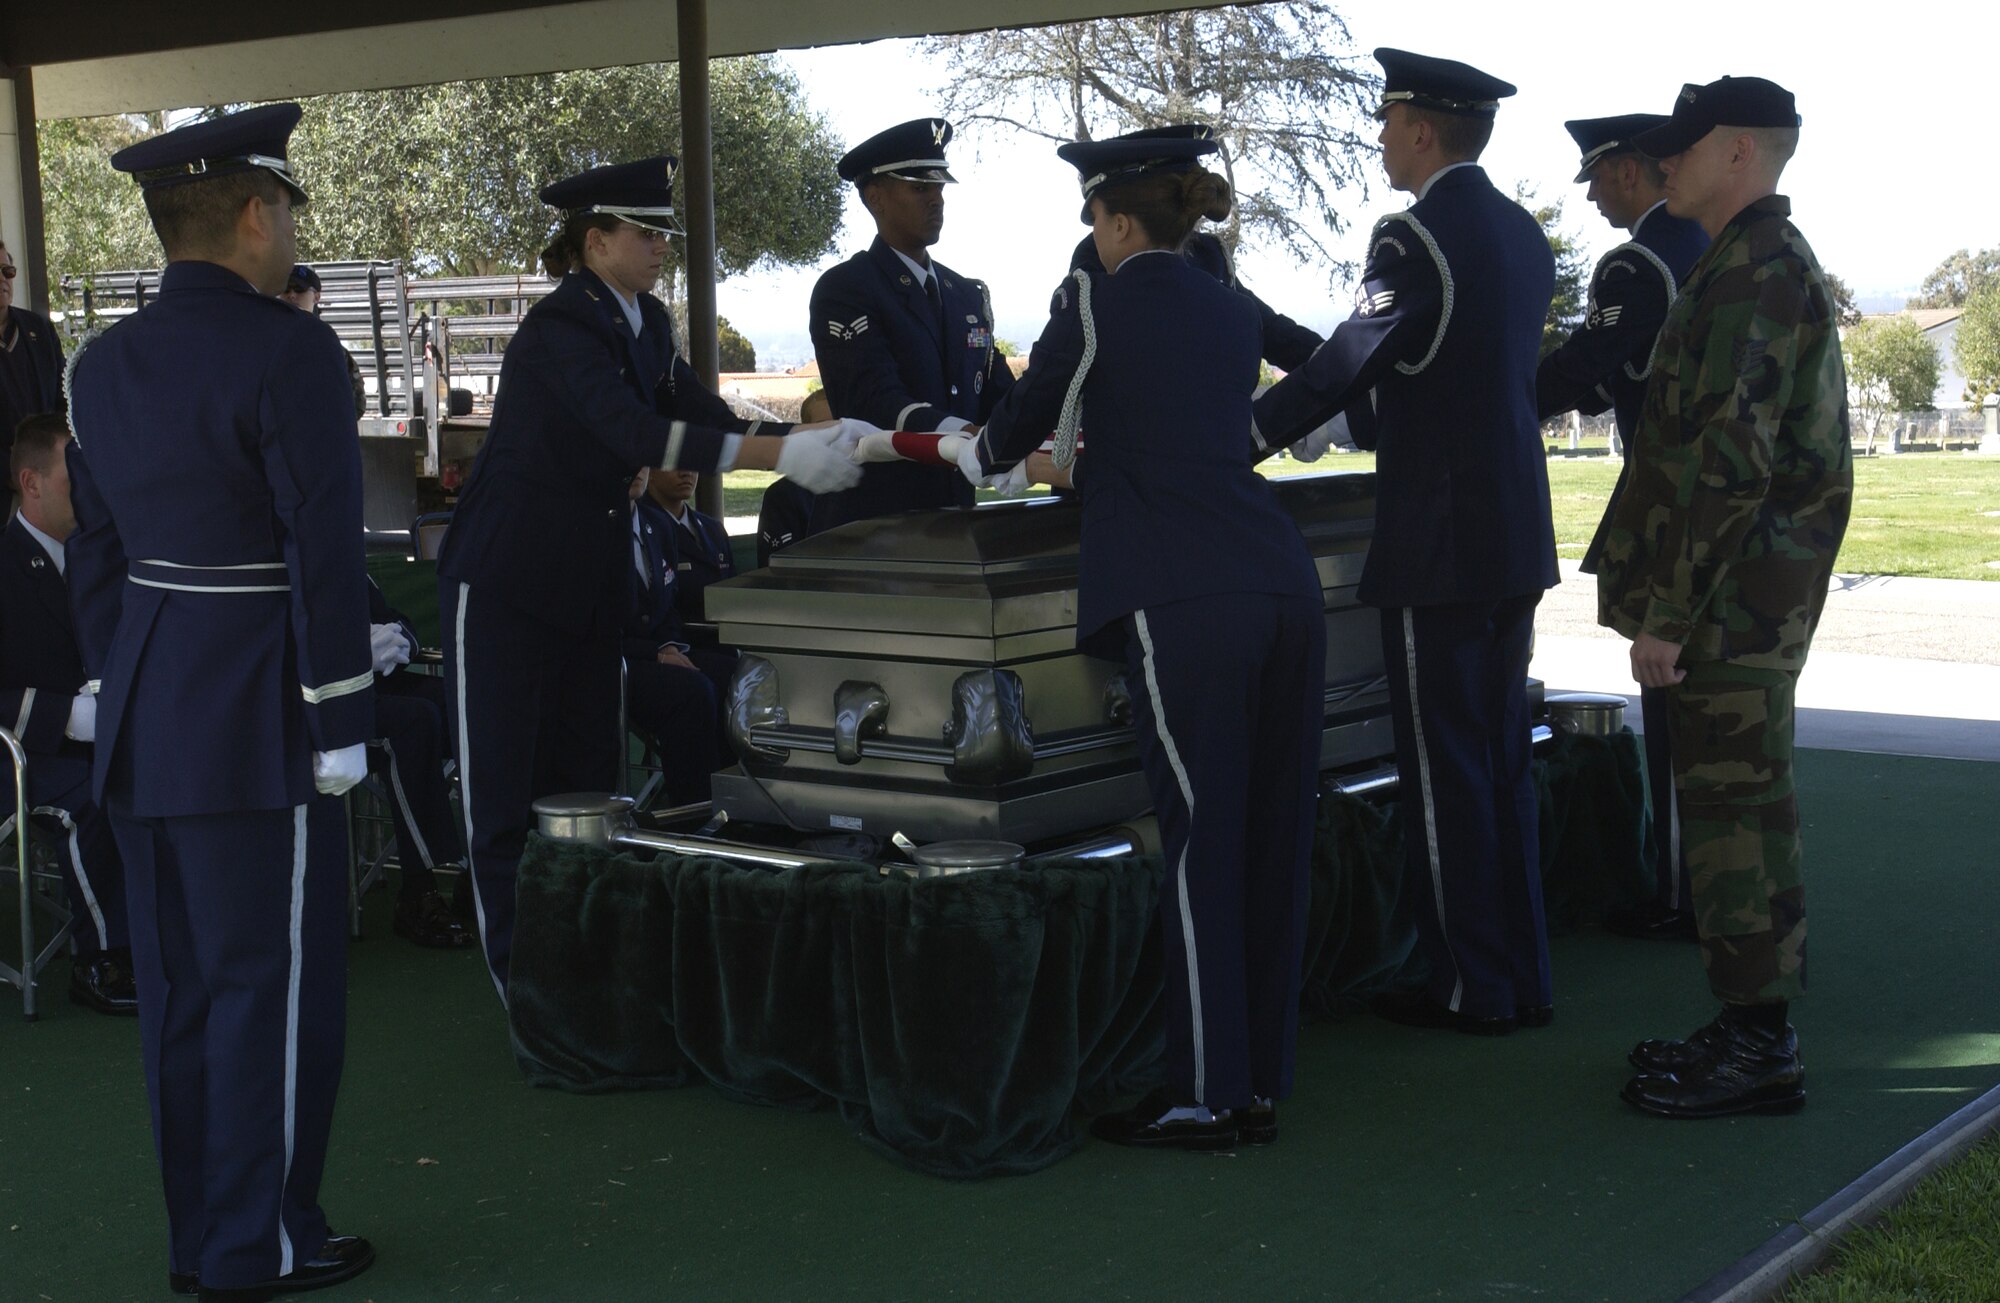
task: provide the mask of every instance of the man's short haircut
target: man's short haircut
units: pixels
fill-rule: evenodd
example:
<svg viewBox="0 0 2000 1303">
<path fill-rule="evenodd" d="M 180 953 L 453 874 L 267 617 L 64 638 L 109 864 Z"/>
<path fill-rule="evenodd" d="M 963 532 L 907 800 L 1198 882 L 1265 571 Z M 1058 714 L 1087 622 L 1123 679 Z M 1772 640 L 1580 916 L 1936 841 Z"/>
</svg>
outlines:
<svg viewBox="0 0 2000 1303">
<path fill-rule="evenodd" d="M 71 435 L 66 419 L 61 413 L 45 413 L 31 416 L 20 422 L 15 429 L 9 460 L 11 486 L 18 492 L 21 472 L 27 468 L 45 475 L 51 473 Z"/>
<path fill-rule="evenodd" d="M 1490 141 L 1494 124 L 1493 118 L 1441 112 L 1411 105 L 1406 108 L 1414 119 L 1431 124 L 1438 139 L 1441 151 L 1452 162 L 1476 162 Z"/>
<path fill-rule="evenodd" d="M 1800 139 L 1800 128 L 1796 126 L 1783 127 L 1755 127 L 1742 129 L 1755 140 L 1758 153 L 1772 164 L 1776 171 L 1781 171 L 1794 155 Z"/>
<path fill-rule="evenodd" d="M 144 201 L 152 223 L 170 260 L 225 252 L 233 242 L 235 225 L 246 202 L 257 197 L 274 206 L 287 191 L 278 178 L 260 167 L 209 179 L 145 190 Z"/>
</svg>

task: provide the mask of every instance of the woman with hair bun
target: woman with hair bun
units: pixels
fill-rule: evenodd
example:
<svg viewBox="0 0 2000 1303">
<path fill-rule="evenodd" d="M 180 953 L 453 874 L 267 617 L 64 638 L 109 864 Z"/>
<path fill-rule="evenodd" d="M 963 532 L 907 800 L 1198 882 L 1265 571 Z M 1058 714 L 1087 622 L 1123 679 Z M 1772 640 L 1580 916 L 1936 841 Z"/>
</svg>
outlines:
<svg viewBox="0 0 2000 1303">
<path fill-rule="evenodd" d="M 1263 330 L 1255 303 L 1194 266 L 1180 251 L 1198 220 L 1226 218 L 1232 200 L 1227 182 L 1199 165 L 1217 146 L 1208 139 L 1153 133 L 1065 145 L 1057 153 L 1077 168 L 1101 268 L 1079 267 L 1057 290 L 1029 368 L 959 459 L 975 482 L 1017 464 L 1056 428 L 1056 466 L 1069 469 L 1082 506 L 1077 628 L 1082 649 L 1128 665 L 1140 751 L 1166 850 L 1159 914 L 1166 968 L 1166 1084 L 1128 1111 L 1098 1118 L 1092 1133 L 1115 1144 L 1216 1150 L 1276 1139 L 1276 1102 L 1290 1093 L 1323 702 L 1324 604 L 1314 563 L 1295 525 L 1250 463 L 1252 395 L 1258 382 Z M 1078 426 L 1089 426 L 1088 452 L 1076 454 Z"/>
</svg>

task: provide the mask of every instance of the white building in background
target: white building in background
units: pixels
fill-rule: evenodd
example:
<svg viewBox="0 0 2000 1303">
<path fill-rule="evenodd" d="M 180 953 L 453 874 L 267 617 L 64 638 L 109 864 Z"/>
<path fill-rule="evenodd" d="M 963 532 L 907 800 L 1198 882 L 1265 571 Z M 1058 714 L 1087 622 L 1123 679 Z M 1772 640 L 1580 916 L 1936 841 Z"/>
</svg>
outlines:
<svg viewBox="0 0 2000 1303">
<path fill-rule="evenodd" d="M 1953 345 L 1963 308 L 1954 307 L 1938 309 L 1907 309 L 1897 312 L 1867 314 L 1863 320 L 1888 320 L 1900 317 L 1912 318 L 1937 349 L 1940 363 L 1938 385 L 1931 403 L 1940 411 L 1964 411 L 1968 406 L 1965 397 L 1965 380 L 1959 369 Z"/>
</svg>

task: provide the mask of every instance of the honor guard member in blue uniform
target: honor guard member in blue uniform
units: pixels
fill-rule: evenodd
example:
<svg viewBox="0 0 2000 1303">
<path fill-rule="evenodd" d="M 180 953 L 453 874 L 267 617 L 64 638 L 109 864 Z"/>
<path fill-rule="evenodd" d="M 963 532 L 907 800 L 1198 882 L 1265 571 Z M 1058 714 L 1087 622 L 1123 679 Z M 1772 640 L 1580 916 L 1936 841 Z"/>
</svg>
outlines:
<svg viewBox="0 0 2000 1303">
<path fill-rule="evenodd" d="M 995 344 L 993 314 L 986 286 L 932 260 L 927 250 L 940 238 L 944 217 L 944 186 L 954 182 L 944 157 L 953 129 L 942 119 L 918 119 L 886 130 L 856 146 L 838 162 L 839 178 L 855 184 L 879 231 L 869 248 L 822 274 L 811 295 L 809 328 L 824 385 L 835 416 L 855 417 L 888 430 L 957 432 L 984 421 L 1014 380 Z M 912 510 L 972 505 L 974 491 L 949 468 L 898 461 L 866 465 L 860 487 L 816 502 L 809 527 L 816 533 L 855 520 Z"/>
<path fill-rule="evenodd" d="M 12 439 L 17 425 L 27 417 L 61 409 L 63 357 L 58 333 L 47 318 L 13 303 L 18 272 L 11 251 L 0 241 L 0 454 Z"/>
<path fill-rule="evenodd" d="M 711 795 L 709 779 L 726 753 L 721 706 L 727 679 L 719 680 L 694 659 L 695 651 L 682 611 L 672 534 L 680 529 L 648 497 L 649 476 L 641 474 L 633 485 L 631 599 L 624 636 L 627 717 L 630 728 L 653 740 L 660 765 L 663 793 L 670 806 L 705 800 Z M 693 475 L 688 472 L 653 472 L 654 476 Z"/>
<path fill-rule="evenodd" d="M 98 694 L 94 778 L 125 864 L 147 1083 L 168 1211 L 170 1286 L 212 1300 L 260 1299 L 347 1280 L 375 1260 L 367 1240 L 332 1234 L 317 1201 L 345 1043 L 347 841 L 341 794 L 362 778 L 373 716 L 358 444 L 342 348 L 328 326 L 276 299 L 295 260 L 294 204 L 305 200 L 284 159 L 299 106 L 281 103 L 191 125 L 120 150 L 112 166 L 135 175 L 169 260 L 156 298 L 77 351 L 69 377 L 72 488 L 78 527 L 66 550 L 78 637 Z"/>
<path fill-rule="evenodd" d="M 129 948 L 123 874 L 109 825 L 90 789 L 96 700 L 84 690 L 87 677 L 75 636 L 65 579 L 67 539 L 75 526 L 65 459 L 70 434 L 61 415 L 41 414 L 19 423 L 10 457 L 11 478 L 20 508 L 0 535 L 0 719 L 12 730 L 28 755 L 27 796 L 32 811 L 61 825 L 59 853 L 73 921 L 70 990 L 71 1001 L 107 1014 L 137 1015 L 138 1007 Z M 11 779 L 11 764 L 0 764 L 0 780 Z"/>
<path fill-rule="evenodd" d="M 537 797 L 565 791 L 617 789 L 625 740 L 619 722 L 619 651 L 631 569 L 629 484 L 641 468 L 773 469 L 818 492 L 857 483 L 849 426 L 801 427 L 742 421 L 677 356 L 668 310 L 651 294 L 673 226 L 673 159 L 665 156 L 590 170 L 543 188 L 540 198 L 563 213 L 563 226 L 542 259 L 561 284 L 529 311 L 505 353 L 490 429 L 460 498 L 439 559 L 440 605 L 478 927 L 493 981 L 504 1003 L 513 927 L 516 870 Z"/>
<path fill-rule="evenodd" d="M 1420 940 L 1432 967 L 1428 990 L 1383 996 L 1375 1010 L 1396 1022 L 1493 1034 L 1548 1021 L 1552 998 L 1539 875 L 1538 835 L 1525 686 L 1534 612 L 1543 591 L 1558 582 L 1545 463 L 1535 406 L 1535 366 L 1555 276 L 1549 243 L 1534 218 L 1494 187 L 1477 163 L 1509 84 L 1462 63 L 1378 48 L 1385 83 L 1379 138 L 1391 186 L 1416 194 L 1413 206 L 1376 223 L 1354 309 L 1307 366 L 1288 375 L 1255 404 L 1259 443 L 1279 447 L 1349 408 L 1373 419 L 1378 446 L 1376 527 L 1359 588 L 1360 600 L 1379 607 L 1404 805 L 1405 840 Z"/>
<path fill-rule="evenodd" d="M 1595 265 L 1585 320 L 1562 345 L 1542 360 L 1537 375 L 1537 409 L 1542 420 L 1573 410 L 1590 415 L 1612 410 L 1627 462 L 1656 343 L 1678 290 L 1710 239 L 1697 222 L 1667 212 L 1664 172 L 1633 143 L 1638 134 L 1670 121 L 1661 114 L 1630 114 L 1564 123 L 1582 152 L 1577 183 L 1588 183 L 1587 196 L 1611 225 L 1630 233 L 1631 239 L 1607 252 Z M 1673 792 L 1666 691 L 1641 687 L 1641 700 L 1648 781 L 1657 847 L 1655 900 L 1606 918 L 1606 928 L 1631 936 L 1696 939 L 1691 886 L 1680 844 Z M 1582 562 L 1582 572 L 1594 575 L 1613 507 L 1628 473 L 1623 466 Z"/>
<path fill-rule="evenodd" d="M 1228 215 L 1228 183 L 1199 165 L 1213 141 L 1153 137 L 1066 144 L 1057 153 L 1077 167 L 1101 266 L 1075 270 L 1057 291 L 1029 370 L 958 458 L 968 479 L 982 479 L 1023 459 L 1056 429 L 1056 465 L 1070 470 L 1082 504 L 1077 631 L 1085 651 L 1125 661 L 1134 692 L 1134 723 L 1167 857 L 1159 915 L 1167 970 L 1167 1085 L 1129 1111 L 1098 1118 L 1093 1133 L 1114 1143 L 1207 1149 L 1276 1139 L 1276 1103 L 1291 1092 L 1308 871 L 1323 710 L 1324 604 L 1314 564 L 1294 524 L 1245 455 L 1262 344 L 1257 307 L 1180 253 L 1195 222 Z M 1088 449 L 1076 452 L 1078 425 L 1088 428 Z"/>
</svg>

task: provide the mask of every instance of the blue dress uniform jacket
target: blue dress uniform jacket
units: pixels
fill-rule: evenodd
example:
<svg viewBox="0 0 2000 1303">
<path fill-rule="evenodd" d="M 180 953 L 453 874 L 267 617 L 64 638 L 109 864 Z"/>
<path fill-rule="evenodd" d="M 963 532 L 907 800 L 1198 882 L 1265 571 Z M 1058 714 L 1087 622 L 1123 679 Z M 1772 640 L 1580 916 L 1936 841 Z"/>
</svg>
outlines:
<svg viewBox="0 0 2000 1303">
<path fill-rule="evenodd" d="M 1653 349 L 1679 288 L 1710 240 L 1695 221 L 1670 215 L 1663 202 L 1644 215 L 1629 240 L 1603 255 L 1592 274 L 1586 318 L 1564 343 L 1542 360 L 1537 373 L 1537 409 L 1542 420 L 1574 409 L 1590 416 L 1611 408 L 1627 458 L 1652 364 Z M 1626 479 L 1624 466 L 1583 558 L 1583 572 L 1594 573 L 1612 508 Z"/>
<path fill-rule="evenodd" d="M 643 331 L 635 340 L 614 294 L 591 272 L 580 269 L 530 310 L 505 354 L 491 427 L 455 511 L 438 565 L 441 578 L 470 584 L 562 628 L 581 629 L 588 620 L 615 631 L 622 608 L 629 548 L 627 485 L 640 468 L 666 466 L 713 473 L 727 433 L 783 435 L 791 425 L 742 420 L 700 382 L 675 349 L 671 316 L 652 295 L 639 295 Z"/>
<path fill-rule="evenodd" d="M 125 947 L 127 933 L 122 874 L 109 828 L 91 794 L 91 745 L 66 736 L 71 705 L 87 679 L 75 636 L 66 585 L 53 560 L 17 516 L 0 533 L 0 722 L 13 731 L 29 757 L 27 792 L 30 808 L 58 810 L 74 837 L 66 840 L 61 854 L 79 954 L 86 957 Z M 0 781 L 11 775 L 12 763 L 0 761 Z"/>
<path fill-rule="evenodd" d="M 941 321 L 924 288 L 900 258 L 878 235 L 869 248 L 822 274 L 811 295 L 809 328 L 826 393 L 834 416 L 859 418 L 887 430 L 935 431 L 954 417 L 967 424 L 981 424 L 1015 380 L 1004 359 L 994 347 L 994 324 L 987 286 L 933 261 L 943 305 Z M 866 465 L 860 486 L 817 500 L 810 525 L 815 532 L 852 521 L 909 510 L 972 505 L 972 487 L 952 468 L 897 462 Z"/>
<path fill-rule="evenodd" d="M 343 350 L 329 327 L 213 264 L 172 262 L 154 301 L 83 348 L 73 364 L 71 475 L 78 530 L 67 543 L 68 575 L 86 669 L 100 680 L 95 777 L 125 868 L 145 1067 L 168 1214 L 171 1271 L 198 1275 L 204 1288 L 245 1288 L 288 1273 L 317 1253 L 329 1235 L 318 1195 L 344 1050 L 346 839 L 340 801 L 315 793 L 312 755 L 366 742 L 374 724 L 357 437 Z"/>
<path fill-rule="evenodd" d="M 655 507 L 657 521 L 665 526 L 662 541 L 668 564 L 675 572 L 675 601 L 684 620 L 698 622 L 705 620 L 704 591 L 709 585 L 734 576 L 734 557 L 730 537 L 722 521 L 696 510 L 691 505 L 686 507 L 685 524 L 672 518 L 661 508 Z"/>
<path fill-rule="evenodd" d="M 1088 447 L 1071 471 L 1084 510 L 1079 553 L 1078 644 L 1091 649 L 1091 636 L 1141 608 L 1228 592 L 1319 593 L 1317 573 L 1268 482 L 1249 470 L 1242 447 L 1216 438 L 1216 431 L 1243 428 L 1259 372 L 1261 324 L 1255 304 L 1184 259 L 1162 252 L 1136 255 L 1113 276 L 1083 271 L 1090 281 L 1097 350 L 1080 392 Z M 1056 290 L 1048 324 L 1034 346 L 1029 372 L 991 417 L 978 440 L 982 461 L 992 470 L 1006 469 L 1039 447 L 1056 425 L 1073 376 L 1085 352 L 1079 281 L 1071 279 Z M 1163 371 L 1198 359 L 1201 369 L 1167 379 Z"/>
<path fill-rule="evenodd" d="M 1256 305 L 1186 259 L 1163 251 L 1132 256 L 1113 275 L 1079 270 L 1059 290 L 1026 374 L 995 411 L 978 440 L 981 461 L 994 470 L 1026 457 L 1056 426 L 1076 380 L 1089 445 L 1072 466 L 1083 513 L 1079 555 L 1079 646 L 1125 660 L 1134 698 L 1134 725 L 1168 860 L 1159 918 L 1166 973 L 1167 1085 L 1179 1101 L 1228 1110 L 1291 1093 L 1306 885 L 1323 710 L 1324 620 L 1317 572 L 1295 526 L 1243 453 L 1259 370 L 1260 320 Z"/>
<path fill-rule="evenodd" d="M 1444 171 L 1411 209 L 1382 219 L 1374 229 L 1355 309 L 1305 367 L 1288 375 L 1256 402 L 1259 439 L 1270 448 L 1287 444 L 1373 393 L 1373 422 L 1380 430 L 1375 534 L 1358 594 L 1363 601 L 1380 606 L 1414 606 L 1501 598 L 1538 592 L 1558 583 L 1544 454 L 1540 446 L 1534 387 L 1536 361 L 1554 281 L 1553 255 L 1538 223 L 1473 165 Z"/>
<path fill-rule="evenodd" d="M 1218 237 L 1206 230 L 1191 234 L 1182 252 L 1192 264 L 1248 299 L 1259 312 L 1263 359 L 1282 370 L 1289 371 L 1303 367 L 1324 340 L 1315 332 L 1271 308 L 1237 277 L 1232 259 Z M 1085 236 L 1073 252 L 1071 266 L 1103 271 L 1092 236 Z"/>
<path fill-rule="evenodd" d="M 61 377 L 64 363 L 59 334 L 47 318 L 17 305 L 7 309 L 15 335 L 11 352 L 0 356 L 0 452 L 11 447 L 16 426 L 28 416 L 54 411 L 62 406 Z"/>
<path fill-rule="evenodd" d="M 359 454 L 342 349 L 330 328 L 212 263 L 171 263 L 153 304 L 108 329 L 75 361 L 70 466 L 78 532 L 67 542 L 70 590 L 86 667 L 100 681 L 95 760 L 99 796 L 114 762 L 128 766 L 132 814 L 163 816 L 293 808 L 315 796 L 311 754 L 366 742 L 373 716 L 365 568 L 357 530 L 361 507 Z"/>
</svg>

